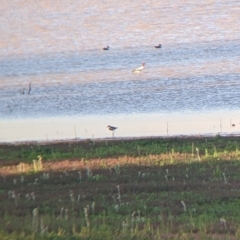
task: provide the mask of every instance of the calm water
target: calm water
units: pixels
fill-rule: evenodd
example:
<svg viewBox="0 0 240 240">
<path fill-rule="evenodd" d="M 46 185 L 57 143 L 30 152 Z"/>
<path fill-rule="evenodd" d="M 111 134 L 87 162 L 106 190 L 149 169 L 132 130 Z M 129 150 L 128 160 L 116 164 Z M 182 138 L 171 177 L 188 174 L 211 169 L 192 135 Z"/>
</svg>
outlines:
<svg viewBox="0 0 240 240">
<path fill-rule="evenodd" d="M 72 137 L 109 136 L 105 126 L 111 124 L 120 125 L 118 132 L 120 136 L 157 135 L 166 133 L 166 124 L 172 121 L 175 130 L 171 134 L 192 134 L 199 133 L 225 131 L 219 127 L 219 119 L 223 119 L 228 127 L 234 122 L 236 128 L 224 128 L 229 132 L 240 131 L 240 33 L 239 29 L 240 17 L 240 2 L 236 0 L 230 1 L 223 0 L 215 1 L 167 1 L 163 2 L 146 0 L 144 4 L 137 1 L 124 1 L 108 0 L 99 2 L 94 0 L 80 2 L 68 0 L 60 3 L 45 0 L 39 1 L 14 0 L 1 2 L 0 13 L 0 132 L 0 141 L 7 141 Z M 140 66 L 142 62 L 146 63 L 145 69 L 139 74 L 131 73 L 132 69 Z M 67 124 L 70 129 L 60 136 L 60 129 L 66 128 Z M 164 46 L 160 49 L 153 48 L 160 43 Z M 108 45 L 111 47 L 109 51 L 101 50 Z M 197 122 L 190 132 L 188 126 Z M 31 85 L 31 94 L 27 94 L 30 81 Z M 47 136 L 54 127 L 54 134 Z M 158 125 L 160 121 L 162 125 L 159 131 Z M 91 128 L 88 124 L 95 127 L 91 130 L 86 130 Z M 207 123 L 212 119 L 211 125 Z"/>
</svg>

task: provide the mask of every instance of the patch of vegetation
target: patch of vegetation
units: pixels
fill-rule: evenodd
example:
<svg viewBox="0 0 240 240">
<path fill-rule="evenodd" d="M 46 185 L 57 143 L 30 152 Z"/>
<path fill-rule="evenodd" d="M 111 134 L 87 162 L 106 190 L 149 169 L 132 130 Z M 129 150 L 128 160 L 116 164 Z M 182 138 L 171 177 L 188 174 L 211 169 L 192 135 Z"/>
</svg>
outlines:
<svg viewBox="0 0 240 240">
<path fill-rule="evenodd" d="M 238 211 L 240 204 L 240 174 L 240 155 L 238 150 L 239 138 L 214 138 L 210 139 L 160 139 L 114 142 L 99 142 L 92 145 L 81 146 L 81 151 L 76 150 L 76 146 L 48 146 L 52 153 L 38 152 L 34 159 L 21 160 L 21 166 L 18 159 L 10 158 L 1 164 L 0 171 L 1 175 L 0 184 L 0 239 L 240 239 L 240 216 Z M 14 153 L 23 151 L 26 146 L 19 146 L 15 149 L 11 146 Z M 72 155 L 69 159 L 61 160 L 70 151 Z M 7 153 L 10 149 L 4 148 L 1 152 Z M 49 158 L 53 152 L 57 153 L 54 158 Z M 47 146 L 40 146 L 41 149 L 47 149 Z M 121 153 L 116 154 L 117 148 Z M 87 157 L 88 151 L 91 156 Z"/>
<path fill-rule="evenodd" d="M 49 160 L 74 159 L 84 158 L 85 159 L 116 157 L 129 156 L 147 156 L 153 154 L 172 154 L 176 153 L 183 154 L 181 153 L 194 155 L 197 153 L 200 155 L 207 157 L 209 155 L 217 158 L 219 154 L 226 152 L 234 152 L 240 154 L 240 137 L 225 137 L 215 136 L 217 137 L 195 138 L 188 137 L 184 138 L 151 138 L 143 139 L 101 140 L 74 141 L 70 142 L 42 143 L 37 142 L 27 143 L 21 145 L 15 144 L 0 144 L 0 161 L 4 160 L 4 162 L 22 161 L 29 162 L 41 155 L 45 160 Z"/>
</svg>

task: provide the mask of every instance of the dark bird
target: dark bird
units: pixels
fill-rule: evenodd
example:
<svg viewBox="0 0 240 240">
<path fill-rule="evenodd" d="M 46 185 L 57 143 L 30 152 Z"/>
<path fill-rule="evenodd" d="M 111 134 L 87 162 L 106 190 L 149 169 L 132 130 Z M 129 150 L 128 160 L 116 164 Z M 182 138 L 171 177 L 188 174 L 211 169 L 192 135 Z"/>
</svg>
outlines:
<svg viewBox="0 0 240 240">
<path fill-rule="evenodd" d="M 156 48 L 161 48 L 163 46 L 160 44 L 156 46 L 154 47 Z"/>
<path fill-rule="evenodd" d="M 117 127 L 112 126 L 108 125 L 107 127 L 111 132 L 112 130 L 112 136 L 114 136 L 114 133 L 117 128 Z"/>
<path fill-rule="evenodd" d="M 145 66 L 145 62 L 143 62 L 141 67 L 137 68 L 131 71 L 134 73 L 139 73 L 143 70 Z"/>
<path fill-rule="evenodd" d="M 108 46 L 106 47 L 104 47 L 103 50 L 109 50 L 111 48 Z"/>
</svg>

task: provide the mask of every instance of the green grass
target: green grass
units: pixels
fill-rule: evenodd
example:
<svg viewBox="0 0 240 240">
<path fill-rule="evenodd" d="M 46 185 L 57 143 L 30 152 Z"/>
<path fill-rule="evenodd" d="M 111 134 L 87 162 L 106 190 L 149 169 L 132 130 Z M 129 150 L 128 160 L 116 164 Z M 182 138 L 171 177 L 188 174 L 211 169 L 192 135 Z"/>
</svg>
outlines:
<svg viewBox="0 0 240 240">
<path fill-rule="evenodd" d="M 92 140 L 67 143 L 65 142 L 56 144 L 50 143 L 41 144 L 37 143 L 31 143 L 23 145 L 5 144 L 0 145 L 0 160 L 8 161 L 19 161 L 21 160 L 30 162 L 39 155 L 42 155 L 45 160 L 59 160 L 68 158 L 72 159 L 81 158 L 87 159 L 100 158 L 128 156 L 146 156 L 152 154 L 160 154 L 181 153 L 196 154 L 196 148 L 198 148 L 201 155 L 213 155 L 217 158 L 219 153 L 230 152 L 228 151 L 240 153 L 240 141 L 238 137 L 225 137 L 215 136 L 217 137 L 205 138 L 157 138 L 149 139 L 127 140 L 117 140 L 95 141 L 90 141 Z"/>
<path fill-rule="evenodd" d="M 240 202 L 240 167 L 239 138 L 225 138 L 218 137 L 205 139 L 153 139 L 130 141 L 93 142 L 59 145 L 3 147 L 1 150 L 2 158 L 0 171 L 2 175 L 0 182 L 0 239 L 141 239 L 240 239 L 240 216 L 239 212 Z M 43 169 L 34 167 L 31 160 L 39 158 L 39 153 L 43 158 Z M 16 170 L 20 160 L 29 166 L 22 174 Z M 39 212 L 33 217 L 34 208 Z M 67 158 L 69 161 L 60 161 Z M 48 173 L 50 178 L 45 178 Z"/>
</svg>

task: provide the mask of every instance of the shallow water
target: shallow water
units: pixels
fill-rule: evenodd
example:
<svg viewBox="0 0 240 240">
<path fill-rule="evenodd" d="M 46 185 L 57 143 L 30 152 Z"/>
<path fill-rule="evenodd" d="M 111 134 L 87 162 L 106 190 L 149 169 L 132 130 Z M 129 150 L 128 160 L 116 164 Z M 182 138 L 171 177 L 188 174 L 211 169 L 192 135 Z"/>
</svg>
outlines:
<svg viewBox="0 0 240 240">
<path fill-rule="evenodd" d="M 214 128 L 205 126 L 219 125 L 219 119 L 226 119 L 227 125 L 233 120 L 236 124 L 235 128 L 226 128 L 230 132 L 239 131 L 240 113 L 240 67 L 240 37 L 239 24 L 240 1 L 203 1 L 196 3 L 189 1 L 145 1 L 143 5 L 135 1 L 88 1 L 80 2 L 68 0 L 60 4 L 43 0 L 39 2 L 22 0 L 23 1 L 4 1 L 0 9 L 1 32 L 0 51 L 0 141 L 27 140 L 49 138 L 88 137 L 92 136 L 107 137 L 106 126 L 110 124 L 119 126 L 118 136 L 163 135 L 167 131 L 148 127 L 155 124 L 156 115 L 164 119 L 162 128 L 166 129 L 166 122 L 174 121 L 174 130 L 171 134 L 193 134 L 203 132 L 215 132 Z M 143 62 L 147 63 L 145 69 L 139 74 L 132 74 L 132 70 Z M 196 123 L 196 115 L 199 122 L 197 131 L 187 126 Z M 45 122 L 54 122 L 55 130 L 46 137 L 52 126 Z M 85 129 L 91 129 L 92 124 L 97 128 L 87 135 Z M 58 129 L 67 129 L 66 125 L 71 126 L 61 136 Z M 111 46 L 109 52 L 101 49 L 107 45 Z M 73 126 L 78 129 L 79 134 L 73 134 Z M 160 49 L 153 48 L 160 43 L 164 46 Z M 30 81 L 31 85 L 31 94 L 27 94 Z M 214 119 L 212 124 L 208 124 L 207 119 Z M 11 129 L 16 129 L 10 135 Z M 36 127 L 34 121 L 38 122 Z M 63 119 L 68 119 L 66 123 Z"/>
</svg>

